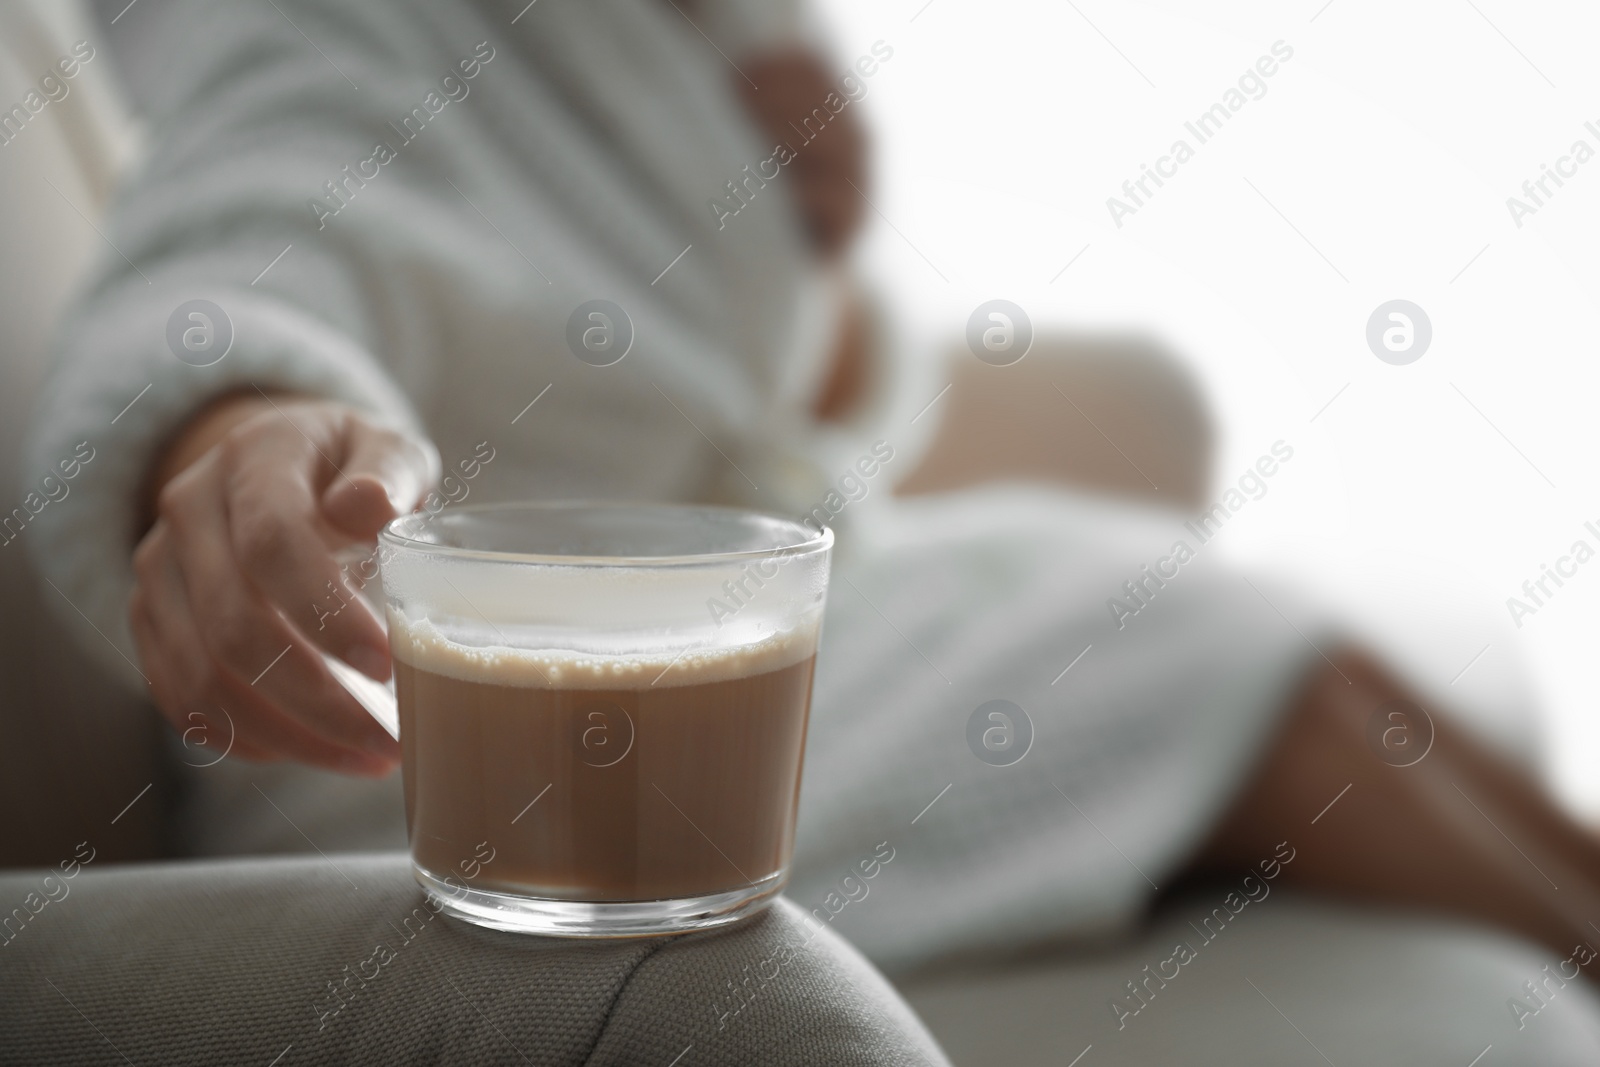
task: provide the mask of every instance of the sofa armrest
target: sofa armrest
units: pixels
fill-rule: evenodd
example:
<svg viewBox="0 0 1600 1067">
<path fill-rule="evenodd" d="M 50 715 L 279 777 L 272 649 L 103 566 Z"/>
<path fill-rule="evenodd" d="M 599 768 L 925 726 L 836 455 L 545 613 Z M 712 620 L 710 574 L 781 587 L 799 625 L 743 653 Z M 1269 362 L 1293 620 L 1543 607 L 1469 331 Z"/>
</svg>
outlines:
<svg viewBox="0 0 1600 1067">
<path fill-rule="evenodd" d="M 903 495 L 944 491 L 1000 479 L 1046 482 L 1125 496 L 1183 509 L 1202 505 L 1208 491 L 1214 438 L 1205 401 L 1190 372 L 1162 348 L 1141 336 L 1069 334 L 1038 337 L 1024 360 L 1005 368 L 983 364 L 963 348 L 953 356 L 942 422 L 920 465 L 896 488 Z"/>
<path fill-rule="evenodd" d="M 0 875 L 0 901 L 29 904 L 0 931 L 0 1046 L 7 1061 L 47 1066 L 125 1060 L 138 1063 L 539 1064 L 548 1067 L 626 1065 L 949 1067 L 936 1042 L 879 973 L 836 934 L 781 897 L 769 910 L 723 929 L 675 937 L 580 940 L 536 937 L 481 929 L 438 914 L 418 891 L 404 853 L 100 868 L 98 859 L 50 872 Z"/>
</svg>

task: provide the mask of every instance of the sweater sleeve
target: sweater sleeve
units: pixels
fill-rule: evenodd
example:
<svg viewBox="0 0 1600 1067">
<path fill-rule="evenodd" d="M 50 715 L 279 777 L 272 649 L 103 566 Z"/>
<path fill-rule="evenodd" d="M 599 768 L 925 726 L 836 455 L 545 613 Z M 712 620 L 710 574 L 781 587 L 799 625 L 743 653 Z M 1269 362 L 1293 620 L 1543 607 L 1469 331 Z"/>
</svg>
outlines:
<svg viewBox="0 0 1600 1067">
<path fill-rule="evenodd" d="M 178 425 L 212 397 L 235 389 L 277 389 L 343 400 L 390 424 L 415 430 L 419 421 L 396 377 L 415 379 L 422 368 L 385 365 L 374 346 L 373 318 L 415 306 L 400 278 L 377 284 L 359 261 L 374 252 L 314 230 L 306 203 L 353 144 L 369 139 L 369 103 L 311 50 L 290 23 L 265 5 L 266 16 L 230 6 L 228 32 L 208 35 L 198 19 L 177 42 L 146 155 L 99 228 L 108 247 L 90 284 L 67 315 L 29 439 L 28 470 L 53 475 L 11 518 L 35 527 L 26 540 L 64 618 L 91 651 L 119 677 L 141 685 L 126 617 L 137 492 L 158 451 Z"/>
</svg>

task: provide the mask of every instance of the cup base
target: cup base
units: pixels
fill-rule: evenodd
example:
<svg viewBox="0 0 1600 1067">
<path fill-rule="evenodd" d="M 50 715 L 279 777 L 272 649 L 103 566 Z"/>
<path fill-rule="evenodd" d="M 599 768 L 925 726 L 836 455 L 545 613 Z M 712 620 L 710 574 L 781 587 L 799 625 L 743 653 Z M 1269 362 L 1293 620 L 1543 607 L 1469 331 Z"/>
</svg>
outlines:
<svg viewBox="0 0 1600 1067">
<path fill-rule="evenodd" d="M 617 938 L 671 935 L 733 923 L 766 908 L 785 884 L 788 872 L 780 872 L 740 889 L 696 897 L 646 901 L 606 902 L 583 902 L 533 897 L 469 888 L 445 882 L 413 863 L 414 878 L 444 914 L 485 928 L 536 935 L 578 938 Z"/>
</svg>

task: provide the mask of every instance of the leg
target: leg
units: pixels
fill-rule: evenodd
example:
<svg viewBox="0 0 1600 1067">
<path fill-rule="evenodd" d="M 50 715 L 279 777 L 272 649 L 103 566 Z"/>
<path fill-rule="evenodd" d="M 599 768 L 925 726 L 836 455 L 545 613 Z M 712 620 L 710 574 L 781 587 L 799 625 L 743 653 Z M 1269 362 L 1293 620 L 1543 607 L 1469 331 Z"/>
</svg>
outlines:
<svg viewBox="0 0 1600 1067">
<path fill-rule="evenodd" d="M 1600 915 L 1600 850 L 1591 836 L 1555 807 L 1534 781 L 1436 714 L 1432 718 L 1435 736 L 1426 756 L 1410 766 L 1394 766 L 1379 758 L 1380 748 L 1369 739 L 1369 719 L 1390 700 L 1420 702 L 1372 658 L 1347 650 L 1310 676 L 1257 775 L 1195 860 L 1199 872 L 1252 865 L 1283 839 L 1295 843 L 1298 854 L 1284 876 L 1305 889 L 1445 912 L 1486 922 L 1543 943 L 1566 957 L 1578 941 L 1600 942 L 1600 932 L 1588 919 Z M 1349 784 L 1349 789 L 1329 809 L 1322 811 Z"/>
</svg>

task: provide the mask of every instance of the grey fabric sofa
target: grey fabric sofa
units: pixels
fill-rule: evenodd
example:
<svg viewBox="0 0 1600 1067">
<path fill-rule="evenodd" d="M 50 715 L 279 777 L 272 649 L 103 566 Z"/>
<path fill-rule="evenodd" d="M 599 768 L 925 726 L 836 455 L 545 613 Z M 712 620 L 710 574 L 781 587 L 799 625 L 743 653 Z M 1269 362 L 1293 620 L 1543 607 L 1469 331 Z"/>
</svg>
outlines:
<svg viewBox="0 0 1600 1067">
<path fill-rule="evenodd" d="M 787 901 L 731 928 L 676 937 L 579 942 L 485 931 L 435 914 L 412 881 L 405 857 L 395 854 L 123 866 L 95 871 L 91 845 L 88 866 L 0 876 L 0 902 L 29 916 L 24 922 L 8 913 L 0 956 L 0 1063 L 33 1065 L 114 1063 L 407 1064 L 661 1065 L 869 1065 L 933 1067 L 947 1062 L 920 1022 L 877 971 L 842 940 Z"/>
</svg>

